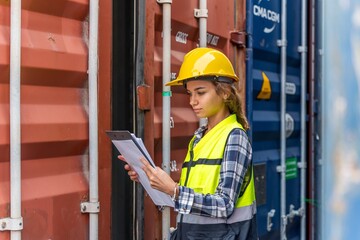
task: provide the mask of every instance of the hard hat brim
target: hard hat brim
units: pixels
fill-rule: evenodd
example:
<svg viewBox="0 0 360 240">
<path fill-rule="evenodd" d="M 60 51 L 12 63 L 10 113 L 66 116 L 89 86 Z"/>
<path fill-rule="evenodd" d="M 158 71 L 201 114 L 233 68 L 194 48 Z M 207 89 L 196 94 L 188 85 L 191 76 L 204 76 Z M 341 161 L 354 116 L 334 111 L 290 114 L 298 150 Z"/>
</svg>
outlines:
<svg viewBox="0 0 360 240">
<path fill-rule="evenodd" d="M 178 78 L 165 84 L 165 86 L 182 86 L 188 81 L 200 80 L 207 81 L 216 81 L 223 82 L 225 81 L 220 81 L 217 79 L 222 78 L 230 79 L 234 82 L 238 82 L 239 80 L 237 76 L 229 75 L 220 75 L 222 76 L 214 75 L 207 75 L 205 76 L 201 76 L 194 78 L 190 78 L 184 79 Z M 228 83 L 230 83 L 229 81 Z"/>
</svg>

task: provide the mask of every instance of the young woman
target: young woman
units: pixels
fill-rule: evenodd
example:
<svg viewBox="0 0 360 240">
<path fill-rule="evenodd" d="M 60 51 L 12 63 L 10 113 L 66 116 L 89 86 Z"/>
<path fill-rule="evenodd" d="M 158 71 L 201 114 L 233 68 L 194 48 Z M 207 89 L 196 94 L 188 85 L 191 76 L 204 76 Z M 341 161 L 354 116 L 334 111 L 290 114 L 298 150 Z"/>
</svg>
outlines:
<svg viewBox="0 0 360 240">
<path fill-rule="evenodd" d="M 228 58 L 222 53 L 216 50 L 208 48 L 197 48 L 186 54 L 178 78 L 168 83 L 168 87 L 179 85 L 186 88 L 190 98 L 190 104 L 196 115 L 200 118 L 207 118 L 207 124 L 197 130 L 189 144 L 188 151 L 183 164 L 179 183 L 176 182 L 160 168 L 154 169 L 143 159 L 144 170 L 148 177 L 152 187 L 172 196 L 175 203 L 175 210 L 179 213 L 177 219 L 177 230 L 172 234 L 171 239 L 257 239 L 256 218 L 256 207 L 252 161 L 252 149 L 245 131 L 249 128 L 247 120 L 242 110 L 240 96 L 235 84 L 238 79 Z M 129 166 L 124 165 L 131 179 L 137 181 L 137 174 Z M 124 160 L 120 155 L 120 159 Z"/>
</svg>

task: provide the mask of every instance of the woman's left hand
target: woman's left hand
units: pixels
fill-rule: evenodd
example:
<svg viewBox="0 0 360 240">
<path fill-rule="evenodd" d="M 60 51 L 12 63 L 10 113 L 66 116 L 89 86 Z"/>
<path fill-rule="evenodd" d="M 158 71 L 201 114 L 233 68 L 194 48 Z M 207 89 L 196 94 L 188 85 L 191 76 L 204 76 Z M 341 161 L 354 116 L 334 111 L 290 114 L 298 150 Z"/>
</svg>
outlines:
<svg viewBox="0 0 360 240">
<path fill-rule="evenodd" d="M 158 167 L 155 168 L 151 166 L 147 160 L 143 158 L 140 159 L 143 164 L 142 168 L 146 174 L 149 180 L 151 187 L 158 190 L 163 192 L 169 195 L 173 195 L 174 191 L 174 187 L 176 183 L 165 171 Z"/>
</svg>

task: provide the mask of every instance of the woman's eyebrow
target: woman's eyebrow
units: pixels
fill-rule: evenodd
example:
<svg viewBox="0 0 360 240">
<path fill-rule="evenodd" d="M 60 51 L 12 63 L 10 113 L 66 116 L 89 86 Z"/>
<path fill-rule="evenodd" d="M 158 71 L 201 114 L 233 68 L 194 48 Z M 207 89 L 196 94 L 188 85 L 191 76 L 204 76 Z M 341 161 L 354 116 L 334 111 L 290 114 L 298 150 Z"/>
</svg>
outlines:
<svg viewBox="0 0 360 240">
<path fill-rule="evenodd" d="M 191 91 L 192 90 L 186 89 L 186 90 L 188 93 L 193 92 L 200 90 L 206 89 L 206 87 L 204 86 L 199 86 L 201 87 L 197 87 Z"/>
<path fill-rule="evenodd" d="M 201 86 L 196 88 L 192 91 L 198 91 L 199 90 L 206 89 L 206 87 Z"/>
</svg>

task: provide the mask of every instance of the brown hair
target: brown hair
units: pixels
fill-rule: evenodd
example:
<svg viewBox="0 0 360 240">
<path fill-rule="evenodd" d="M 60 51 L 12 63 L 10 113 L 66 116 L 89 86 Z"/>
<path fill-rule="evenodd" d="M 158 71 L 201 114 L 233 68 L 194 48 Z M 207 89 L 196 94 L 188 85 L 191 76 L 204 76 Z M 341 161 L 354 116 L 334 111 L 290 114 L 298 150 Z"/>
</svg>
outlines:
<svg viewBox="0 0 360 240">
<path fill-rule="evenodd" d="M 242 103 L 240 94 L 238 90 L 234 84 L 232 84 L 216 81 L 211 81 L 215 84 L 216 93 L 221 96 L 223 94 L 228 96 L 226 100 L 225 99 L 225 103 L 229 110 L 231 114 L 236 114 L 237 118 L 237 121 L 242 125 L 245 130 L 249 130 L 249 125 L 246 117 L 243 111 L 242 107 Z"/>
</svg>

